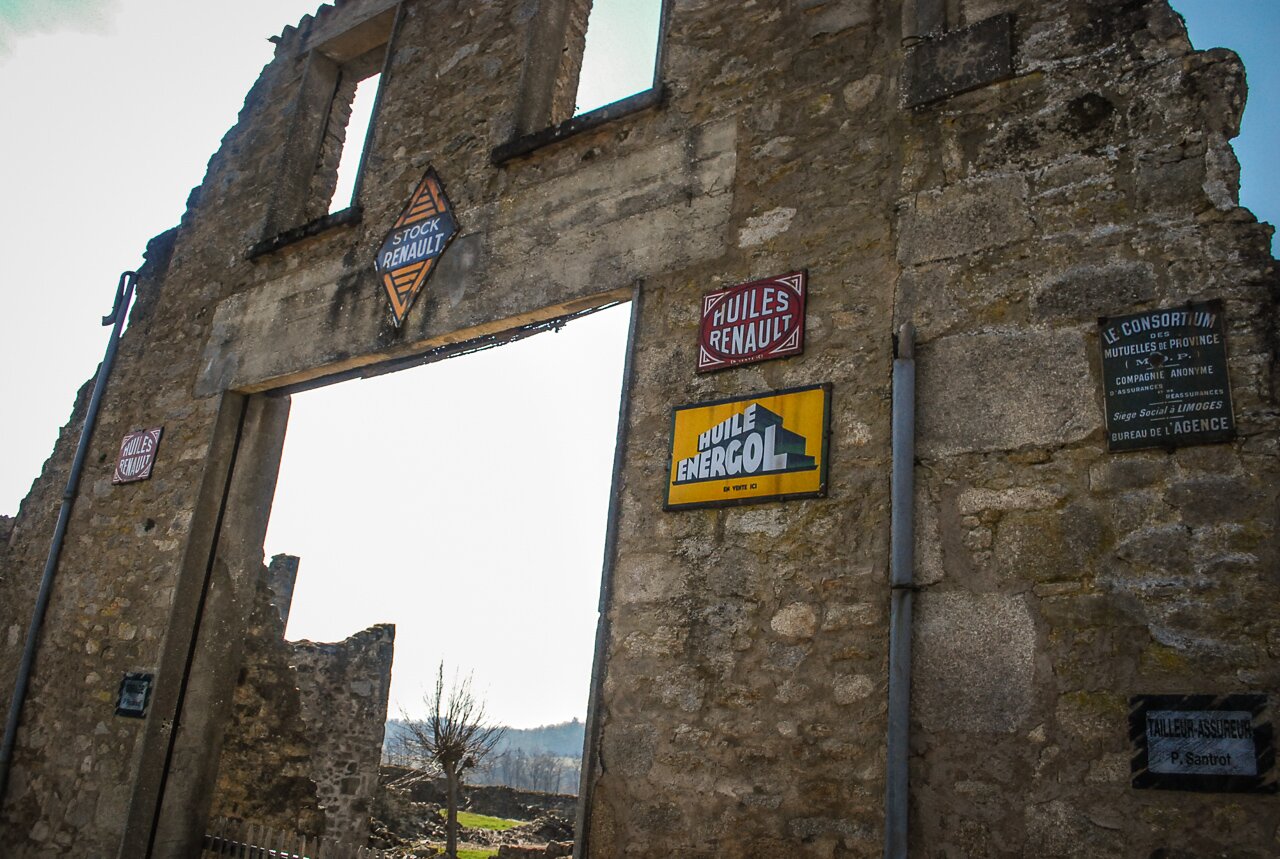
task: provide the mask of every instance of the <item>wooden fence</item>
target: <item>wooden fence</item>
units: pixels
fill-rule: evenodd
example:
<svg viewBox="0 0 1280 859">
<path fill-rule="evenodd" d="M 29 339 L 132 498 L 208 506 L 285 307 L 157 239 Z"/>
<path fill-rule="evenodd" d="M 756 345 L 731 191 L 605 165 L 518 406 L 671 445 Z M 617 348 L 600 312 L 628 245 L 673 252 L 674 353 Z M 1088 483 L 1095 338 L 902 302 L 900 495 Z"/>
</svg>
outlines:
<svg viewBox="0 0 1280 859">
<path fill-rule="evenodd" d="M 391 853 L 357 844 L 352 841 L 342 841 L 307 836 L 275 830 L 261 825 L 226 819 L 212 820 L 204 840 L 201 859 L 216 857 L 234 857 L 238 859 L 395 859 Z"/>
</svg>

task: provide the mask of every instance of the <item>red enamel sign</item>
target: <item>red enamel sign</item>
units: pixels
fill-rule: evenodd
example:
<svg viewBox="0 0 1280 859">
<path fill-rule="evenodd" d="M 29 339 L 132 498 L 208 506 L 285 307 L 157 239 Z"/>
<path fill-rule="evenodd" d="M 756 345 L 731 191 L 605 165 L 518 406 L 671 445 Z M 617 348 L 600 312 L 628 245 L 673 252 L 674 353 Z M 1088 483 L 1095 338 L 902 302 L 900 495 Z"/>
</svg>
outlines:
<svg viewBox="0 0 1280 859">
<path fill-rule="evenodd" d="M 802 353 L 803 347 L 807 274 L 803 271 L 742 284 L 707 294 L 703 300 L 697 372 L 704 372 Z"/>
<path fill-rule="evenodd" d="M 160 438 L 163 427 L 129 432 L 123 439 L 112 480 L 115 485 L 148 479 L 151 475 Z"/>
</svg>

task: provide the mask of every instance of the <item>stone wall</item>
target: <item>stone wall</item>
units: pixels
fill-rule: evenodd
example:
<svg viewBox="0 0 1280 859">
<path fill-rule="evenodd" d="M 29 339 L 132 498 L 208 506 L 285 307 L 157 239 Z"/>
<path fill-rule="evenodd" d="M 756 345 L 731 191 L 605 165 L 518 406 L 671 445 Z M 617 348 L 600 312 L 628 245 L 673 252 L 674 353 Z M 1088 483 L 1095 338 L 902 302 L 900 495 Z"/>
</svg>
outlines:
<svg viewBox="0 0 1280 859">
<path fill-rule="evenodd" d="M 245 630 L 245 653 L 235 689 L 232 715 L 224 735 L 211 815 L 237 819 L 314 836 L 327 834 L 327 816 L 318 795 L 316 769 L 329 763 L 319 751 L 316 735 L 304 718 L 298 673 L 293 664 L 293 647 L 284 640 L 285 623 L 271 587 L 284 569 L 296 575 L 297 559 L 277 555 L 263 573 L 250 623 Z"/>
<path fill-rule="evenodd" d="M 547 130 L 523 156 L 495 164 L 494 150 L 551 118 L 561 74 L 577 62 L 543 49 L 575 45 L 571 0 L 443 1 L 346 0 L 286 30 L 175 233 L 153 244 L 75 508 L 0 820 L 2 842 L 14 856 L 53 857 L 73 843 L 87 856 L 189 856 L 209 805 L 251 600 L 292 386 L 383 368 L 396 359 L 440 355 L 634 296 L 636 321 L 594 705 L 582 848 L 593 857 L 878 856 L 883 828 L 892 332 L 909 320 L 918 328 L 918 604 L 911 761 L 912 851 L 947 856 L 1272 855 L 1277 847 L 1276 796 L 1135 790 L 1128 783 L 1127 699 L 1134 694 L 1255 692 L 1280 695 L 1280 622 L 1272 609 L 1277 559 L 1276 280 L 1266 227 L 1238 207 L 1232 150 L 1245 93 L 1242 67 L 1230 51 L 1194 52 L 1165 0 L 802 0 L 764 4 L 669 2 L 660 91 L 638 111 Z M 1224 300 L 1238 438 L 1219 444 L 1111 455 L 1104 440 L 1096 318 L 1206 299 Z M 822 382 L 833 384 L 828 497 L 745 507 L 663 512 L 672 406 Z M 390 37 L 357 210 L 306 225 L 288 221 L 311 177 L 298 143 L 328 109 L 315 70 L 367 47 Z M 804 356 L 705 375 L 694 374 L 700 296 L 717 287 L 804 268 L 810 275 L 808 330 Z M 391 325 L 371 256 L 430 163 L 439 171 L 463 228 L 402 327 Z M 80 418 L 78 410 L 21 510 L 0 565 L 0 680 L 10 683 Z M 110 462 L 124 430 L 165 425 L 154 478 L 113 487 Z M 147 721 L 112 716 L 120 674 L 145 669 L 158 678 Z M 552 12 L 571 29 L 547 42 Z"/>
<path fill-rule="evenodd" d="M 317 796 L 325 814 L 325 834 L 336 837 L 367 837 L 372 801 L 377 789 L 384 728 L 386 720 L 395 627 L 387 623 L 360 632 L 339 643 L 291 642 L 291 661 L 299 684 L 302 719 L 314 744 L 310 762 L 317 789 Z"/>
<path fill-rule="evenodd" d="M 264 570 L 252 621 L 246 632 L 244 663 L 236 686 L 233 716 L 224 736 L 212 814 L 268 825 L 283 830 L 363 842 L 368 835 L 370 810 L 377 786 L 394 648 L 394 625 L 373 626 L 338 643 L 286 642 L 283 636 L 299 562 L 296 556 L 276 555 Z"/>
<path fill-rule="evenodd" d="M 1250 608 L 1270 590 L 1277 561 L 1274 507 L 1277 489 L 1274 354 L 1275 286 L 1270 233 L 1236 205 L 1237 166 L 1227 141 L 1237 133 L 1245 94 L 1243 68 L 1230 51 L 1191 52 L 1181 21 L 1161 3 L 1122 3 L 1097 19 L 1090 4 L 1028 4 L 1017 8 L 1017 77 L 999 88 L 958 97 L 927 114 L 912 115 L 903 137 L 906 154 L 898 212 L 899 320 L 913 319 L 920 328 L 920 466 L 917 470 L 918 549 L 927 585 L 918 602 L 912 779 L 917 789 L 916 844 L 946 844 L 967 855 L 1265 855 L 1276 850 L 1275 797 L 1174 795 L 1131 789 L 1125 723 L 1132 694 L 1280 689 L 1276 623 Z M 1096 318 L 1213 297 L 1224 299 L 1239 439 L 1231 444 L 1118 454 L 1105 452 Z"/>
</svg>

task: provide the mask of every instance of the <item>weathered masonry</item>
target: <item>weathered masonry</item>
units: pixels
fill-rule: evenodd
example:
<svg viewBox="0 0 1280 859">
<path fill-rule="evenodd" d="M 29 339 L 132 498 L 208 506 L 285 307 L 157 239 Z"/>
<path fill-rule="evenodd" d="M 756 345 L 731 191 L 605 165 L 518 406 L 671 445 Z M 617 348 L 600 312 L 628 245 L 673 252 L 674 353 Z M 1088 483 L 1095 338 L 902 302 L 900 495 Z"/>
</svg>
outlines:
<svg viewBox="0 0 1280 859">
<path fill-rule="evenodd" d="M 0 842 L 7 857 L 191 857 L 210 804 L 250 598 L 292 389 L 450 355 L 625 300 L 634 317 L 603 596 L 579 850 L 588 857 L 864 857 L 884 851 L 887 784 L 903 774 L 888 754 L 890 617 L 889 579 L 895 332 L 915 325 L 914 620 L 909 729 L 909 845 L 916 856 L 1275 856 L 1280 847 L 1274 752 L 1267 744 L 1280 690 L 1275 272 L 1266 227 L 1238 206 L 1234 137 L 1245 101 L 1244 69 L 1230 51 L 1195 52 L 1166 0 L 795 0 L 773 3 L 668 2 L 655 88 L 600 112 L 570 119 L 586 0 L 347 0 L 287 29 L 176 230 L 153 241 L 71 517 L 3 801 Z M 829 385 L 825 496 L 667 511 L 674 407 Z M 697 374 L 702 296 L 734 284 L 807 271 L 806 329 L 802 354 Z M 1184 378 L 1158 406 L 1149 385 L 1112 372 L 1118 359 L 1159 374 L 1129 317 L 1184 310 L 1191 302 L 1226 346 L 1204 373 L 1230 382 L 1211 414 L 1188 416 L 1181 438 L 1126 448 L 1200 381 Z M 11 689 L 84 407 L 83 399 L 0 549 L 0 679 Z M 439 173 L 460 228 L 399 328 L 373 260 L 430 165 Z M 381 91 L 353 208 L 324 215 L 345 92 L 379 68 Z M 112 485 L 114 457 L 127 430 L 164 426 L 151 479 Z M 114 715 L 123 675 L 155 677 L 145 719 Z"/>
</svg>

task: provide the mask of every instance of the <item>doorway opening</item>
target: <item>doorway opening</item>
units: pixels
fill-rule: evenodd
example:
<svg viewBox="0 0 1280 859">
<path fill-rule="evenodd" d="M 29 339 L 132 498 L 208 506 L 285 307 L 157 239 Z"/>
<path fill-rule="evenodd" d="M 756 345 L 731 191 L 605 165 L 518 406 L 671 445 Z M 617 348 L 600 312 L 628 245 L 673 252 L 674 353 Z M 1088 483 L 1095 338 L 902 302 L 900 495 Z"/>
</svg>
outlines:
<svg viewBox="0 0 1280 859">
<path fill-rule="evenodd" d="M 261 795 L 292 795 L 301 806 L 313 799 L 319 816 L 284 808 L 264 825 L 355 836 L 370 813 L 380 820 L 384 837 L 433 843 L 439 821 L 405 820 L 440 798 L 430 779 L 408 777 L 416 762 L 400 758 L 404 719 L 425 719 L 427 697 L 441 665 L 447 677 L 470 677 L 491 722 L 509 728 L 502 744 L 467 774 L 469 785 L 498 784 L 545 794 L 540 807 L 555 824 L 522 821 L 555 841 L 573 832 L 600 604 L 601 579 L 631 307 L 626 302 L 589 313 L 551 332 L 464 356 L 293 394 L 264 550 L 268 559 L 253 625 L 280 639 L 265 656 L 250 637 L 237 688 L 234 716 L 224 741 L 212 817 L 272 816 Z M 260 785 L 252 798 L 227 786 L 280 776 L 290 788 Z M 385 748 L 370 748 L 369 720 L 386 719 Z M 265 759 L 256 744 L 240 740 L 267 732 L 279 748 Z M 471 843 L 478 849 L 504 836 L 487 834 Z M 489 817 L 514 818 L 495 806 Z"/>
</svg>

